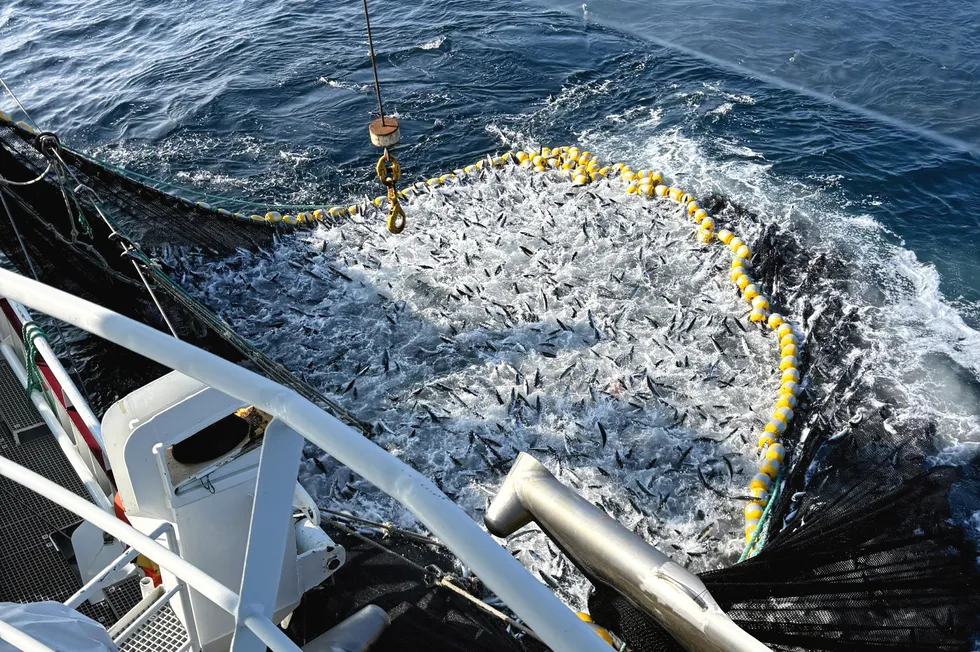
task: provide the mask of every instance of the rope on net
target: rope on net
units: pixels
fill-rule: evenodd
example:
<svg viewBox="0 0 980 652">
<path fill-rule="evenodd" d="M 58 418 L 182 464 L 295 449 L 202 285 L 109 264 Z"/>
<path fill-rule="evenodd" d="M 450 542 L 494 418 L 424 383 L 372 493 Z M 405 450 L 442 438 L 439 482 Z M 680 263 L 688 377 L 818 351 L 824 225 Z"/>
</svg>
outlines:
<svg viewBox="0 0 980 652">
<path fill-rule="evenodd" d="M 382 180 L 391 179 L 387 195 L 360 204 L 283 214 L 275 210 L 247 216 L 205 203 L 178 197 L 183 203 L 210 210 L 213 214 L 281 228 L 307 226 L 349 215 L 357 215 L 389 205 L 389 228 L 392 208 L 400 209 L 397 199 L 408 201 L 420 193 L 429 192 L 442 185 L 482 177 L 485 170 L 503 166 L 517 166 L 534 172 L 568 176 L 576 187 L 599 182 L 614 183 L 617 176 L 625 193 L 636 198 L 677 203 L 697 227 L 694 236 L 705 245 L 717 242 L 729 249 L 732 255 L 730 279 L 750 306 L 749 321 L 774 332 L 780 352 L 780 386 L 773 411 L 759 436 L 760 467 L 749 483 L 750 500 L 744 507 L 746 544 L 743 559 L 757 553 L 764 543 L 763 530 L 769 526 L 768 513 L 781 471 L 787 462 L 786 452 L 779 439 L 791 424 L 801 390 L 799 369 L 800 331 L 779 314 L 770 311 L 770 300 L 762 294 L 750 275 L 752 254 L 747 244 L 730 229 L 717 229 L 716 219 L 691 196 L 680 188 L 668 186 L 663 174 L 643 169 L 635 171 L 627 164 L 602 165 L 591 153 L 572 146 L 513 152 L 484 158 L 440 176 L 421 181 L 396 192 L 393 184 L 400 172 L 397 163 L 379 159 L 377 170 Z M 189 295 L 138 247 L 109 215 L 94 191 L 87 192 L 96 198 L 88 201 L 111 229 L 124 251 L 135 263 L 146 288 L 163 315 L 147 277 L 271 378 L 326 407 L 332 414 L 366 434 L 371 427 L 303 381 L 293 376 L 284 366 L 268 358 L 211 311 Z M 56 168 L 63 189 L 62 170 L 78 179 L 58 153 L 60 142 L 50 146 L 60 164 Z M 128 177 L 135 176 L 161 186 L 177 186 L 95 161 Z M 76 190 L 65 193 L 77 204 L 80 193 L 90 189 L 79 181 Z M 237 204 L 264 205 L 233 200 Z M 216 195 L 206 195 L 212 199 L 224 199 Z M 70 213 L 82 216 L 82 209 Z M 275 206 L 285 211 L 288 205 Z"/>
</svg>

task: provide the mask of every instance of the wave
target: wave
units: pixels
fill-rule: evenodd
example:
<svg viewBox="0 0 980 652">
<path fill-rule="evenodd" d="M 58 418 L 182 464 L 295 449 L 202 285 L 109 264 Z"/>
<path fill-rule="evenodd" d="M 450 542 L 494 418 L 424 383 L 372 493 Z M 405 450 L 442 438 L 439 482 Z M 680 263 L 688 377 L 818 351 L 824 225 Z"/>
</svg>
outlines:
<svg viewBox="0 0 980 652">
<path fill-rule="evenodd" d="M 326 85 L 330 87 L 359 93 L 371 92 L 372 90 L 370 85 L 344 80 L 326 78 L 321 76 L 317 80 L 318 83 Z"/>
<path fill-rule="evenodd" d="M 432 40 L 426 42 L 420 45 L 416 46 L 418 49 L 425 50 L 432 50 L 441 49 L 444 44 L 446 43 L 447 39 L 445 36 L 440 36 Z"/>
</svg>

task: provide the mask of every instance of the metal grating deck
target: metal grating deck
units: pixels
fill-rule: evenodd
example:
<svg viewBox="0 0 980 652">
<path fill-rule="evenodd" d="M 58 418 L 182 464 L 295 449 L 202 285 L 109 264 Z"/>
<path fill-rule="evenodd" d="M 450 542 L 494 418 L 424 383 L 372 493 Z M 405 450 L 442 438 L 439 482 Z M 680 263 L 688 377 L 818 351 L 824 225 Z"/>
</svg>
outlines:
<svg viewBox="0 0 980 652">
<path fill-rule="evenodd" d="M 119 645 L 119 652 L 168 652 L 181 650 L 189 641 L 187 632 L 168 602 L 140 628 Z"/>
<path fill-rule="evenodd" d="M 87 499 L 88 494 L 53 436 L 47 435 L 18 445 L 9 430 L 4 424 L 0 423 L 0 454 L 14 462 L 23 466 Z M 74 524 L 80 520 L 77 516 L 47 498 L 5 478 L 0 478 L 0 527 L 9 520 L 16 521 L 32 516 L 45 522 L 45 533 Z"/>
<path fill-rule="evenodd" d="M 135 605 L 141 601 L 142 597 L 139 582 L 141 577 L 137 574 L 132 576 L 105 589 L 106 603 L 112 608 L 116 621 L 130 611 Z"/>
<path fill-rule="evenodd" d="M 59 530 L 69 535 L 80 519 L 76 515 L 48 499 L 4 477 L 0 477 L 0 602 L 65 601 L 82 586 L 76 571 L 55 546 L 49 535 Z M 0 424 L 0 455 L 23 466 L 87 499 L 87 492 L 54 438 L 42 423 L 43 432 L 32 438 L 16 438 L 5 420 L 11 409 L 4 412 Z M 135 593 L 127 586 L 118 589 L 101 604 L 82 604 L 79 611 L 108 627 L 114 623 L 139 600 L 138 578 L 131 578 L 135 585 Z M 2 381 L 5 374 L 17 382 L 5 360 L 0 357 L 0 405 L 10 407 L 8 392 Z M 18 383 L 17 391 L 22 399 L 25 395 Z"/>
<path fill-rule="evenodd" d="M 4 421 L 17 441 L 28 441 L 47 432 L 47 429 L 39 414 L 6 361 L 0 358 L 0 402 L 0 420 Z"/>
<path fill-rule="evenodd" d="M 56 548 L 49 535 L 59 529 L 68 533 L 79 520 L 77 516 L 55 503 L 6 478 L 0 478 L 0 601 L 22 602 L 44 600 L 64 601 L 81 586 L 73 569 Z M 0 423 L 0 454 L 66 487 L 78 495 L 86 496 L 84 489 L 53 437 L 46 436 L 18 445 L 7 427 Z"/>
</svg>

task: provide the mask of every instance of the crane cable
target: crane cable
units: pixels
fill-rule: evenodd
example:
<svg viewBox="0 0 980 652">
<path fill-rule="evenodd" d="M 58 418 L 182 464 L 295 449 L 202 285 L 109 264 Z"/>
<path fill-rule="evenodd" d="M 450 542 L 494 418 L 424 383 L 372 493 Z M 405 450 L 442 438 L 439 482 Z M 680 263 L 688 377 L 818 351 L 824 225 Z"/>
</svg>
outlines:
<svg viewBox="0 0 980 652">
<path fill-rule="evenodd" d="M 371 123 L 369 128 L 372 143 L 385 149 L 376 166 L 376 173 L 381 183 L 387 188 L 388 212 L 387 227 L 391 233 L 398 234 L 404 230 L 406 223 L 406 215 L 400 203 L 396 185 L 400 177 L 401 169 L 398 162 L 388 149 L 400 140 L 397 120 L 385 117 L 373 43 L 367 0 L 362 0 L 364 12 L 370 57 L 378 105 L 379 119 Z"/>
<path fill-rule="evenodd" d="M 377 69 L 370 22 L 367 0 L 362 0 L 369 46 L 369 53 L 372 67 L 379 110 L 380 119 L 383 126 L 385 122 L 379 79 Z"/>
</svg>

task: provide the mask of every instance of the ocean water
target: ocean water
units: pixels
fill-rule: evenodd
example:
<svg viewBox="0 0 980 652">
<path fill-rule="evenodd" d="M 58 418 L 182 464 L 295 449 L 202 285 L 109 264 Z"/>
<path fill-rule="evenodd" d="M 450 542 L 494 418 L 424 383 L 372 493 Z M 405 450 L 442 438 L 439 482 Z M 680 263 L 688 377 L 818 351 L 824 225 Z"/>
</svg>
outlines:
<svg viewBox="0 0 980 652">
<path fill-rule="evenodd" d="M 980 438 L 980 36 L 980 6 L 967 2 L 712 2 L 521 2 L 393 3 L 370 4 L 386 111 L 400 119 L 404 139 L 397 152 L 407 179 L 426 179 L 504 149 L 577 143 L 608 161 L 658 169 L 695 196 L 721 195 L 759 215 L 739 225 L 750 237 L 772 222 L 813 251 L 844 260 L 848 275 L 824 296 L 798 297 L 782 308 L 805 332 L 804 305 L 836 300 L 869 319 L 861 371 L 868 385 L 888 381 L 895 399 L 893 425 L 924 417 L 936 423 L 937 461 L 961 463 L 974 458 Z M 723 316 L 742 317 L 723 276 L 690 240 L 679 215 L 612 200 L 612 186 L 568 202 L 569 187 L 502 174 L 424 197 L 410 207 L 408 232 L 387 237 L 379 221 L 283 237 L 274 249 L 206 263 L 169 251 L 194 291 L 264 350 L 382 426 L 378 443 L 436 479 L 477 518 L 518 449 L 538 454 L 564 479 L 697 570 L 732 562 L 740 550 L 741 504 L 719 499 L 715 489 L 737 494 L 754 471 L 755 410 L 776 390 L 762 334 L 736 335 L 717 353 L 703 337 L 664 330 L 672 312 L 722 336 Z M 366 127 L 376 107 L 359 3 L 166 1 L 145 3 L 8 0 L 0 10 L 0 72 L 43 128 L 58 132 L 65 142 L 118 165 L 215 194 L 282 203 L 344 203 L 379 193 Z M 303 480 L 320 501 L 412 525 L 411 519 L 326 458 L 304 463 Z M 566 583 L 562 597 L 581 607 L 585 587 L 538 535 L 509 544 L 523 561 Z M 548 301 L 546 270 L 576 287 L 565 303 Z M 494 240 L 480 243 L 473 221 L 489 227 Z M 300 262 L 315 274 L 279 277 Z M 737 434 L 717 446 L 703 442 L 736 428 Z M 464 300 L 466 291 L 478 286 L 483 305 Z M 601 248 L 587 238 L 604 229 Z M 439 256 L 440 250 L 482 257 Z"/>
</svg>

